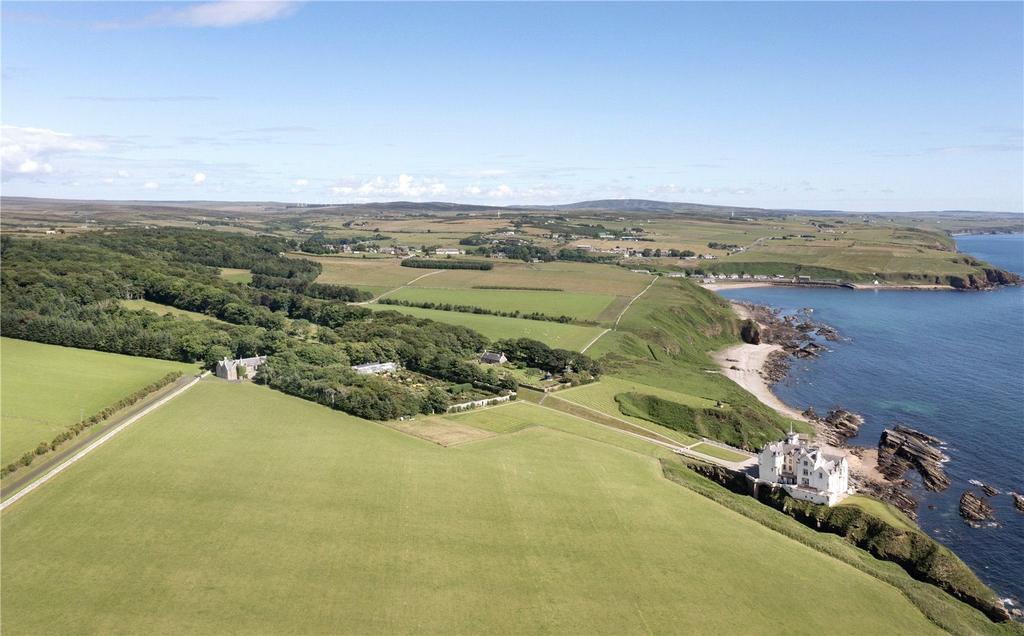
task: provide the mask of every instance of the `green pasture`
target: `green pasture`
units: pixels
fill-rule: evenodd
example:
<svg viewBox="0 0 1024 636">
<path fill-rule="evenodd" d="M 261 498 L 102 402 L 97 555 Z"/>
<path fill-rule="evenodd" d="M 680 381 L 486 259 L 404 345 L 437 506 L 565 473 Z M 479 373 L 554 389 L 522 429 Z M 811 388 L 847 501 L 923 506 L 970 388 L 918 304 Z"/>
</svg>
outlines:
<svg viewBox="0 0 1024 636">
<path fill-rule="evenodd" d="M 128 429 L 62 475 L 3 512 L 1 595 L 5 633 L 206 633 L 731 633 L 941 633 L 897 589 L 843 562 L 786 537 L 666 479 L 653 459 L 541 426 L 447 449 L 260 386 L 207 380 Z"/>
<path fill-rule="evenodd" d="M 251 271 L 247 269 L 227 268 L 220 268 L 220 277 L 228 281 L 247 285 L 252 282 L 252 276 Z"/>
<path fill-rule="evenodd" d="M 188 364 L 57 346 L 7 338 L 0 340 L 0 461 L 4 465 L 15 461 L 25 453 L 32 451 L 42 442 L 50 442 L 55 435 L 78 421 L 80 417 L 87 417 L 174 371 L 195 372 L 198 368 Z"/>
<path fill-rule="evenodd" d="M 217 321 L 218 319 L 212 317 L 201 313 L 180 309 L 174 307 L 140 299 L 141 300 L 123 300 L 119 301 L 121 305 L 127 309 L 134 310 L 147 310 L 160 315 L 168 315 L 187 318 L 193 320 L 212 320 Z"/>
<path fill-rule="evenodd" d="M 552 347 L 579 351 L 603 330 L 598 327 L 585 326 L 563 323 L 457 312 L 375 304 L 364 305 L 373 310 L 391 310 L 448 324 L 468 327 L 493 340 L 508 338 L 530 338 L 538 340 Z"/>
<path fill-rule="evenodd" d="M 388 295 L 390 299 L 417 302 L 428 302 L 475 306 L 497 311 L 529 313 L 536 312 L 552 316 L 568 315 L 578 319 L 595 320 L 615 300 L 615 296 L 604 294 L 517 290 L 448 289 L 408 287 Z M 428 278 L 424 283 L 430 283 Z"/>
<path fill-rule="evenodd" d="M 414 287 L 432 287 L 465 289 L 483 286 L 550 288 L 571 292 L 620 296 L 634 296 L 650 283 L 651 277 L 634 273 L 626 269 L 612 265 L 590 264 L 562 261 L 542 263 L 526 263 L 511 261 L 493 260 L 494 268 L 490 270 L 445 270 L 416 282 Z"/>
<path fill-rule="evenodd" d="M 902 513 L 891 505 L 881 501 L 865 495 L 851 495 L 842 501 L 839 505 L 846 506 L 855 506 L 875 516 L 880 518 L 895 527 L 916 530 L 917 528 L 916 524 Z"/>
</svg>

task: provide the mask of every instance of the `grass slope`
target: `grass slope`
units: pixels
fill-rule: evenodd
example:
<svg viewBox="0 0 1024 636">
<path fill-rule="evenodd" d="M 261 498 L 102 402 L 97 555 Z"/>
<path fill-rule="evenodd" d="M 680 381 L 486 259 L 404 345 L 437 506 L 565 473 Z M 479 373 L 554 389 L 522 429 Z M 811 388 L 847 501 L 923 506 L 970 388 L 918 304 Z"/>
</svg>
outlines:
<svg viewBox="0 0 1024 636">
<path fill-rule="evenodd" d="M 87 417 L 114 403 L 121 398 L 161 378 L 172 371 L 195 372 L 196 366 L 181 363 L 64 347 L 12 339 L 4 338 L 0 340 L 0 443 L 0 460 L 5 465 L 34 450 L 40 442 L 48 442 L 58 433 L 79 420 L 80 415 Z"/>
<path fill-rule="evenodd" d="M 508 338 L 532 338 L 554 347 L 578 351 L 602 332 L 602 328 L 563 323 L 457 312 L 388 305 L 369 304 L 364 306 L 374 310 L 390 310 L 449 324 L 468 327 L 493 340 Z"/>
<path fill-rule="evenodd" d="M 727 633 L 937 633 L 936 629 L 893 587 L 663 479 L 656 463 L 633 453 L 539 427 L 447 449 L 258 386 L 205 382 L 129 429 L 62 476 L 3 513 L 2 599 L 5 633 L 275 633 L 686 632 Z"/>
<path fill-rule="evenodd" d="M 218 319 L 204 314 L 181 309 L 145 300 L 120 300 L 120 304 L 126 308 L 132 310 L 147 310 L 162 316 L 168 315 L 183 317 L 193 320 L 209 320 L 220 322 Z"/>
</svg>

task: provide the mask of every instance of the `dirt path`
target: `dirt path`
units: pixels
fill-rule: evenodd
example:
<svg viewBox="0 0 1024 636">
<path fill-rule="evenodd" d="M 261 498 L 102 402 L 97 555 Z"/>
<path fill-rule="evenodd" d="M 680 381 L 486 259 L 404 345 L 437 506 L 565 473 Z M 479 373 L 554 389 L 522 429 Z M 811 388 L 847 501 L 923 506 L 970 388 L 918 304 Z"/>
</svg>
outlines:
<svg viewBox="0 0 1024 636">
<path fill-rule="evenodd" d="M 367 301 L 358 302 L 352 304 L 359 305 L 363 305 L 373 303 L 384 297 L 410 286 L 422 279 L 429 276 L 440 273 L 446 270 L 434 270 L 421 275 L 396 288 L 387 291 Z"/>
<path fill-rule="evenodd" d="M 599 334 L 582 349 L 580 353 L 584 353 L 603 336 L 610 331 L 617 329 L 618 326 L 621 319 L 626 312 L 636 300 L 650 289 L 657 281 L 659 277 L 654 277 L 650 284 L 630 300 L 618 315 L 612 327 L 606 329 Z"/>
<path fill-rule="evenodd" d="M 0 503 L 0 511 L 5 509 L 56 476 L 100 446 L 108 441 L 123 430 L 146 415 L 188 390 L 210 373 L 206 371 L 187 384 L 168 394 L 116 425 L 106 433 L 77 452 Z"/>
</svg>

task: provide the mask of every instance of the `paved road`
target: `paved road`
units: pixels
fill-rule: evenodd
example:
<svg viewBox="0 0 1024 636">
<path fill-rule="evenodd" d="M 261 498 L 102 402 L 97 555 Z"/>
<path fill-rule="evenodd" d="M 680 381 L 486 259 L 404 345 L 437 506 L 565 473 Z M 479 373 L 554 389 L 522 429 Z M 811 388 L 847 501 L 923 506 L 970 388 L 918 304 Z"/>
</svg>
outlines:
<svg viewBox="0 0 1024 636">
<path fill-rule="evenodd" d="M 184 386 L 167 395 L 130 417 L 78 452 L 20 490 L 0 504 L 0 510 L 4 510 L 25 496 L 56 476 L 138 420 L 188 390 L 210 373 L 206 371 Z"/>
</svg>

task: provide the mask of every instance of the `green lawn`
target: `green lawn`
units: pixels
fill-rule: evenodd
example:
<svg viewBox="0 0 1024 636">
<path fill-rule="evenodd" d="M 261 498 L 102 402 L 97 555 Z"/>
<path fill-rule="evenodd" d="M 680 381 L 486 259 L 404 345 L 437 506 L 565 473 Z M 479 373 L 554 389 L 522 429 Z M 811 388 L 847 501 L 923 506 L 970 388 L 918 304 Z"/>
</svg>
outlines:
<svg viewBox="0 0 1024 636">
<path fill-rule="evenodd" d="M 749 458 L 748 456 L 737 453 L 713 444 L 701 443 L 692 447 L 692 450 L 713 457 L 733 462 L 741 462 Z"/>
<path fill-rule="evenodd" d="M 596 336 L 601 333 L 602 328 L 562 323 L 457 312 L 375 304 L 364 305 L 373 310 L 391 310 L 444 323 L 468 327 L 493 340 L 524 337 L 538 340 L 553 347 L 579 351 Z"/>
<path fill-rule="evenodd" d="M 0 459 L 4 466 L 35 448 L 41 442 L 49 442 L 58 433 L 78 421 L 80 416 L 88 417 L 122 398 L 174 371 L 195 372 L 198 367 L 181 363 L 56 346 L 7 338 L 0 340 Z"/>
<path fill-rule="evenodd" d="M 140 310 L 144 309 L 161 315 L 165 315 L 169 314 L 174 316 L 185 317 L 194 320 L 212 320 L 220 322 L 217 318 L 200 313 L 180 309 L 170 306 L 144 300 L 120 300 L 120 304 L 128 309 L 135 310 Z"/>
<path fill-rule="evenodd" d="M 539 312 L 551 316 L 568 315 L 578 319 L 595 320 L 616 298 L 613 294 L 573 293 L 546 291 L 461 289 L 448 289 L 417 287 L 408 287 L 389 295 L 391 299 L 418 302 L 446 303 L 481 307 L 493 310 L 510 312 L 518 310 L 523 313 Z"/>
<path fill-rule="evenodd" d="M 220 277 L 231 282 L 241 283 L 246 285 L 252 282 L 252 275 L 249 269 L 224 268 L 220 268 Z"/>
<path fill-rule="evenodd" d="M 940 633 L 897 589 L 665 479 L 652 458 L 541 427 L 447 449 L 259 386 L 208 380 L 144 419 L 3 514 L 1 598 L 5 633 L 559 633 Z"/>
</svg>

